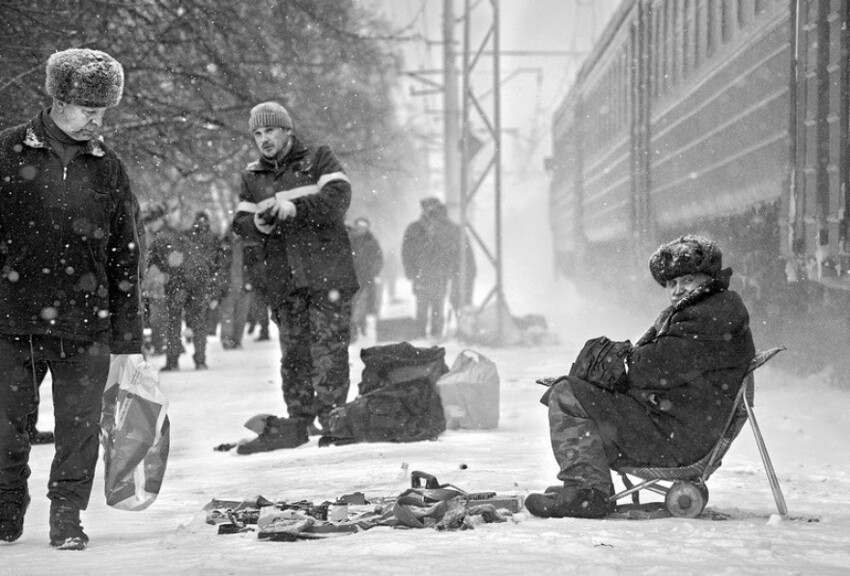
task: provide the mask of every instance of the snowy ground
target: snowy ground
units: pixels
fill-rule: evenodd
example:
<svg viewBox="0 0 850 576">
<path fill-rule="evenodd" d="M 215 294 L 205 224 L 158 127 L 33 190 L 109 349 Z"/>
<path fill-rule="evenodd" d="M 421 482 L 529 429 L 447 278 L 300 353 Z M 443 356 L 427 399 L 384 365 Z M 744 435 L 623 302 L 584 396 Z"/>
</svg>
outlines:
<svg viewBox="0 0 850 576">
<path fill-rule="evenodd" d="M 260 494 L 272 500 L 323 500 L 360 490 L 368 496 L 395 496 L 409 484 L 403 464 L 465 489 L 524 495 L 553 483 L 556 469 L 549 447 L 545 410 L 537 401 L 542 391 L 535 378 L 564 373 L 583 340 L 601 334 L 635 340 L 656 310 L 602 318 L 576 297 L 574 309 L 557 318 L 561 344 L 537 348 L 475 349 L 497 362 L 501 378 L 501 423 L 494 431 L 447 431 L 435 442 L 407 444 L 369 444 L 319 448 L 315 439 L 300 448 L 246 456 L 212 451 L 214 445 L 252 436 L 241 424 L 258 412 L 284 413 L 279 386 L 277 343 L 246 340 L 242 350 L 223 351 L 215 339 L 210 344 L 209 372 L 187 370 L 191 360 L 183 356 L 183 372 L 162 375 L 161 386 L 171 401 L 172 449 L 163 489 L 155 505 L 143 512 L 119 512 L 104 505 L 101 463 L 91 503 L 82 520 L 92 542 L 85 552 L 58 552 L 48 546 L 46 485 L 52 446 L 33 447 L 32 503 L 21 540 L 0 547 L 0 573 L 5 575 L 114 574 L 141 575 L 184 574 L 347 574 L 739 574 L 850 574 L 850 417 L 850 393 L 819 377 L 801 379 L 767 366 L 757 373 L 756 410 L 793 519 L 779 520 L 751 432 L 745 429 L 710 482 L 709 509 L 731 515 L 731 519 L 587 520 L 538 519 L 522 513 L 511 523 L 485 525 L 462 533 L 382 528 L 327 540 L 286 543 L 259 541 L 254 533 L 220 536 L 205 522 L 202 507 L 214 498 L 249 498 Z M 50 387 L 44 387 L 41 428 L 52 428 Z M 359 346 L 352 346 L 352 383 L 360 381 Z M 449 365 L 464 347 L 457 341 L 444 342 Z"/>
</svg>

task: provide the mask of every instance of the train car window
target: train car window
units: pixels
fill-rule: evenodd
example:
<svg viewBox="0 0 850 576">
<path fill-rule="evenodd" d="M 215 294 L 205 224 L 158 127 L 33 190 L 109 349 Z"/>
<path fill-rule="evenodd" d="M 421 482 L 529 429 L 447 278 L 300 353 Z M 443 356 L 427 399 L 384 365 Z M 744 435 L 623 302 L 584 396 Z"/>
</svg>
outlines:
<svg viewBox="0 0 850 576">
<path fill-rule="evenodd" d="M 671 83 L 675 86 L 681 81 L 682 77 L 683 58 L 682 41 L 683 30 L 682 21 L 682 6 L 681 2 L 672 2 L 672 28 L 673 32 L 672 37 L 672 74 Z"/>
<path fill-rule="evenodd" d="M 629 71 L 629 63 L 631 60 L 631 56 L 630 49 L 627 47 L 626 51 L 624 52 L 622 64 L 622 76 L 624 79 L 623 91 L 621 97 L 621 114 L 622 118 L 621 123 L 621 129 L 627 125 L 629 116 L 629 107 L 631 91 L 631 85 Z"/>
<path fill-rule="evenodd" d="M 682 15 L 682 77 L 686 79 L 692 67 L 693 39 L 693 25 L 694 21 L 692 11 L 693 5 L 691 0 L 683 0 Z"/>
<path fill-rule="evenodd" d="M 738 7 L 738 28 L 740 29 L 745 27 L 752 21 L 753 7 L 753 0 L 738 0 L 737 9 Z"/>
<path fill-rule="evenodd" d="M 653 56 L 651 64 L 654 70 L 654 75 L 655 81 L 652 90 L 653 97 L 656 99 L 660 96 L 660 86 L 662 81 L 663 67 L 661 63 L 661 23 L 660 13 L 655 11 L 652 15 L 653 23 L 653 38 L 651 39 L 652 53 Z"/>
<path fill-rule="evenodd" d="M 709 57 L 713 56 L 720 42 L 720 28 L 722 7 L 721 0 L 709 0 L 706 21 L 706 56 Z"/>
<path fill-rule="evenodd" d="M 721 39 L 724 44 L 730 42 L 734 35 L 734 21 L 732 17 L 732 13 L 733 5 L 736 0 L 721 0 L 722 6 L 720 15 L 721 19 Z"/>
<path fill-rule="evenodd" d="M 704 59 L 704 52 L 706 44 L 705 40 L 706 30 L 705 20 L 706 18 L 706 0 L 695 0 L 694 14 L 695 18 L 694 45 L 694 70 L 698 69 Z"/>
<path fill-rule="evenodd" d="M 658 15 L 661 19 L 661 36 L 658 41 L 661 45 L 661 60 L 659 63 L 659 68 L 661 71 L 661 95 L 667 94 L 667 89 L 670 78 L 670 58 L 669 54 L 670 44 L 670 22 L 667 18 L 667 10 L 669 3 L 664 0 Z"/>
</svg>

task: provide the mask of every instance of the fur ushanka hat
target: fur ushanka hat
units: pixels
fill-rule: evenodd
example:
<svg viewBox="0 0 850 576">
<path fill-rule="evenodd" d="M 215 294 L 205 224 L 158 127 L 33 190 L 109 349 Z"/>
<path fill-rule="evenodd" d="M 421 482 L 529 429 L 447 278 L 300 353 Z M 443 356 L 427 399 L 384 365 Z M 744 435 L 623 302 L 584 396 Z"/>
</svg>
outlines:
<svg viewBox="0 0 850 576">
<path fill-rule="evenodd" d="M 47 61 L 45 88 L 48 94 L 59 101 L 85 107 L 100 108 L 117 106 L 122 96 L 124 81 L 123 68 L 119 62 L 104 52 L 96 50 L 74 48 L 52 54 Z"/>
<path fill-rule="evenodd" d="M 716 242 L 705 237 L 694 235 L 684 235 L 675 240 L 661 246 L 652 255 L 649 260 L 649 269 L 654 279 L 662 286 L 666 286 L 667 281 L 685 275 L 699 273 L 704 273 L 711 277 L 716 277 L 722 268 L 722 252 Z"/>
</svg>

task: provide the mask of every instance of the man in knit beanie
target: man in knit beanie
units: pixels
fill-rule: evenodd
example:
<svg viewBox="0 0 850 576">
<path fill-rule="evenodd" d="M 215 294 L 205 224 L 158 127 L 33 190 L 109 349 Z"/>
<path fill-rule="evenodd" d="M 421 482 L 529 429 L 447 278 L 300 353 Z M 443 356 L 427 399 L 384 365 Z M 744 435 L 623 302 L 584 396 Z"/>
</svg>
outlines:
<svg viewBox="0 0 850 576">
<path fill-rule="evenodd" d="M 287 109 L 277 102 L 264 102 L 251 109 L 247 124 L 261 155 L 241 173 L 240 198 L 233 224 L 234 231 L 248 241 L 260 245 L 264 255 L 267 298 L 279 330 L 283 395 L 289 418 L 284 426 L 281 418 L 269 417 L 263 432 L 254 440 L 236 448 L 242 454 L 292 447 L 307 441 L 307 433 L 319 434 L 328 429 L 331 410 L 346 403 L 349 387 L 349 347 L 352 298 L 358 287 L 351 248 L 344 218 L 351 199 L 351 185 L 341 165 L 328 146 L 304 144 L 294 133 L 292 119 Z"/>
<path fill-rule="evenodd" d="M 688 234 L 660 247 L 649 260 L 649 270 L 656 281 L 667 289 L 671 303 L 633 347 L 628 341 L 618 343 L 627 353 L 623 356 L 598 356 L 582 364 L 599 364 L 600 360 L 613 358 L 604 376 L 589 376 L 590 370 L 581 371 L 581 356 L 569 375 L 557 379 L 540 401 L 548 407 L 551 445 L 560 470 L 557 476 L 563 484 L 529 496 L 524 504 L 535 516 L 602 518 L 614 507 L 610 469 L 629 466 L 674 468 L 692 464 L 707 455 L 721 437 L 743 379 L 755 352 L 748 312 L 739 294 L 729 289 L 731 269 L 722 269 L 722 252 L 713 240 Z M 592 339 L 584 350 L 592 349 Z"/>
<path fill-rule="evenodd" d="M 0 133 L 0 213 L 0 265 L 4 269 L 0 281 L 0 425 L 0 540 L 12 542 L 20 537 L 30 497 L 28 483 L 31 436 L 27 424 L 38 411 L 38 386 L 49 371 L 52 377 L 55 423 L 55 455 L 48 482 L 50 544 L 58 549 L 85 549 L 88 539 L 80 523 L 80 512 L 88 506 L 97 461 L 102 398 L 112 354 L 141 353 L 143 340 L 139 301 L 139 247 L 142 241 L 138 207 L 123 161 L 97 136 L 107 109 L 120 103 L 125 78 L 121 64 L 103 51 L 73 48 L 51 55 L 47 60 L 45 88 L 53 103 L 27 122 Z"/>
</svg>

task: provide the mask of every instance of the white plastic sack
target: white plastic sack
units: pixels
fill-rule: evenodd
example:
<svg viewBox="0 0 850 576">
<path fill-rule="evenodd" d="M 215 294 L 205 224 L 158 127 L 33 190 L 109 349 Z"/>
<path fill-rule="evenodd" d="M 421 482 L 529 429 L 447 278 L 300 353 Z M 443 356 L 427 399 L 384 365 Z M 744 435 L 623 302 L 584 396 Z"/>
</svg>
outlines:
<svg viewBox="0 0 850 576">
<path fill-rule="evenodd" d="M 495 363 L 475 351 L 467 349 L 459 354 L 450 370 L 438 380 L 437 385 L 445 415 L 447 429 L 490 429 L 498 427 L 500 404 L 500 381 Z"/>
<path fill-rule="evenodd" d="M 167 415 L 168 402 L 159 387 L 157 369 L 140 354 L 112 355 L 108 378 L 103 399 L 103 410 L 101 420 L 101 442 L 104 449 L 105 479 L 105 492 L 107 504 L 118 509 L 135 511 L 144 509 L 154 502 L 159 492 L 166 467 L 170 443 L 170 425 Z"/>
</svg>

